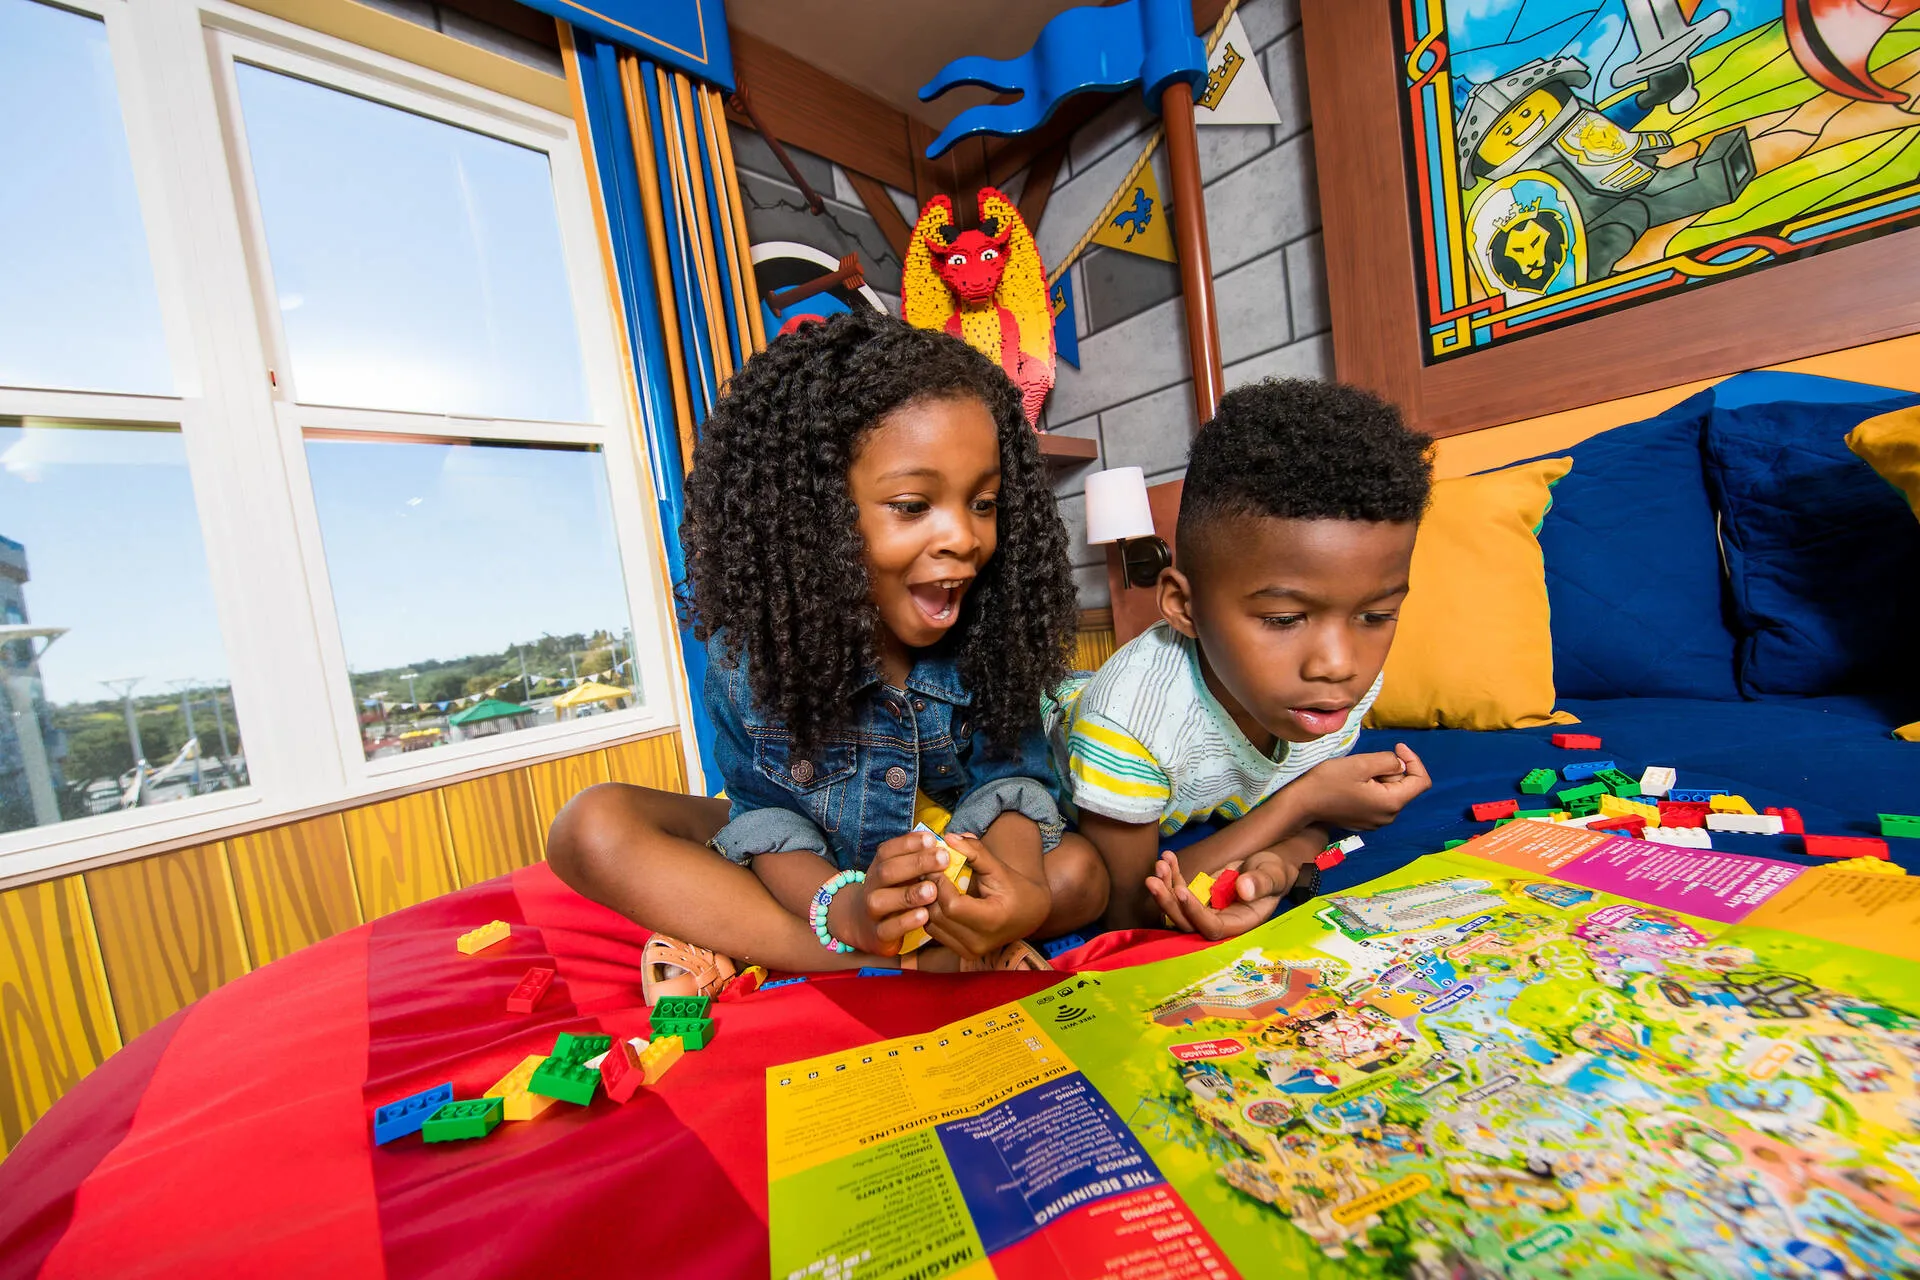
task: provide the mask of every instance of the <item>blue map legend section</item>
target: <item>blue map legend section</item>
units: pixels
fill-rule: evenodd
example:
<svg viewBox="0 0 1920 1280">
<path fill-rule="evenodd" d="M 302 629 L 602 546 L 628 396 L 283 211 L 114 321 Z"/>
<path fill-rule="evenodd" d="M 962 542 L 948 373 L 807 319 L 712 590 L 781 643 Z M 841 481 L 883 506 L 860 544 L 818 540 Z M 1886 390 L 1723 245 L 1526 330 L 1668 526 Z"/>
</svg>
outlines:
<svg viewBox="0 0 1920 1280">
<path fill-rule="evenodd" d="M 937 1126 L 941 1144 L 987 1252 L 991 1255 L 1022 1239 L 1069 1211 L 1119 1194 L 1163 1183 L 1162 1175 L 1117 1113 L 1078 1071 L 1025 1092 L 974 1117 Z"/>
</svg>

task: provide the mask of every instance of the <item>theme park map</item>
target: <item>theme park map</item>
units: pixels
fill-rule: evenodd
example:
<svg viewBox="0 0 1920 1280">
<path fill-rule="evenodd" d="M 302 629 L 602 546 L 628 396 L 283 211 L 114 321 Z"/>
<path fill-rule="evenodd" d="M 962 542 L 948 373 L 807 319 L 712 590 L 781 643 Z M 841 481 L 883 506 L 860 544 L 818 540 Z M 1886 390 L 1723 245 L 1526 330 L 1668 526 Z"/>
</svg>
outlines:
<svg viewBox="0 0 1920 1280">
<path fill-rule="evenodd" d="M 809 1278 L 1370 1276 L 1465 1277 L 1920 1276 L 1920 880 L 1657 846 L 1524 820 L 1288 914 L 1214 948 L 1133 970 L 1065 975 L 1055 988 L 936 1031 L 772 1069 L 767 1078 L 772 1275 Z"/>
</svg>

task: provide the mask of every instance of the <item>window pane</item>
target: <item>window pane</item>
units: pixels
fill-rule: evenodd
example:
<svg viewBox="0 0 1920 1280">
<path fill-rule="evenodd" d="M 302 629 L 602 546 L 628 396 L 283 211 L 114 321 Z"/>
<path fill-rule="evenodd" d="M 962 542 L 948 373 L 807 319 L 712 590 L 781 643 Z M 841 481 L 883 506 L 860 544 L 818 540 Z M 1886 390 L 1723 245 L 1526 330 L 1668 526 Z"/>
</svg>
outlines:
<svg viewBox="0 0 1920 1280">
<path fill-rule="evenodd" d="M 365 752 L 372 759 L 632 706 L 645 698 L 634 678 L 632 635 L 601 454 L 593 449 L 310 437 L 308 463 Z"/>
<path fill-rule="evenodd" d="M 173 383 L 105 27 L 100 20 L 26 0 L 0 0 L 0 384 L 170 395 Z"/>
<path fill-rule="evenodd" d="M 588 417 L 582 362 L 562 252 L 548 160 L 546 154 L 258 67 L 236 65 L 249 145 L 297 397 L 304 402 L 398 410 L 582 421 Z"/>
<path fill-rule="evenodd" d="M 247 785 L 247 773 L 181 437 L 176 429 L 121 429 L 0 418 L 0 686 L 0 832 Z"/>
</svg>

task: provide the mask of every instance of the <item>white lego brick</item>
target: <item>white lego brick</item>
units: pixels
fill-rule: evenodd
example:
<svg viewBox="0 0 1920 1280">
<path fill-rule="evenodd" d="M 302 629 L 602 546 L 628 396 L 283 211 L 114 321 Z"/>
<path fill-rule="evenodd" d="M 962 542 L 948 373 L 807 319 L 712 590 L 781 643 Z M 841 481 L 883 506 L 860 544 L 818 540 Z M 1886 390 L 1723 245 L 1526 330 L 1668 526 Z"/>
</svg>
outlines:
<svg viewBox="0 0 1920 1280">
<path fill-rule="evenodd" d="M 1709 831 L 1703 828 L 1668 827 L 1648 829 L 1644 837 L 1647 841 L 1677 847 L 1711 850 L 1712 846 Z"/>
<path fill-rule="evenodd" d="M 1707 830 L 1762 835 L 1778 835 L 1784 832 L 1784 823 L 1779 815 L 1751 815 L 1728 813 L 1708 813 L 1706 820 Z"/>
<path fill-rule="evenodd" d="M 1357 834 L 1346 837 L 1332 846 L 1347 854 L 1351 854 L 1357 851 L 1365 845 L 1363 838 Z"/>
<path fill-rule="evenodd" d="M 1615 815 L 1595 814 L 1576 818 L 1570 817 L 1551 820 L 1554 825 L 1569 826 L 1588 828 L 1595 823 L 1611 819 Z"/>
<path fill-rule="evenodd" d="M 1678 778 L 1675 768 L 1663 766 L 1649 766 L 1642 774 L 1639 784 L 1641 794 L 1654 797 L 1666 797 Z"/>
</svg>

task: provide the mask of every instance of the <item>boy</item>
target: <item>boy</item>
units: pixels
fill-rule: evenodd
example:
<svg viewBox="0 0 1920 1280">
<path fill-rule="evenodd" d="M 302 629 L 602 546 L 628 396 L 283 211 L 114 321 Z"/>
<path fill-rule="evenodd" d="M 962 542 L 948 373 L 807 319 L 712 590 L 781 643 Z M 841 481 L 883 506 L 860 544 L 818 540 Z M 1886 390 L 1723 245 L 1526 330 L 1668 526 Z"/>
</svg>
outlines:
<svg viewBox="0 0 1920 1280">
<path fill-rule="evenodd" d="M 1105 924 L 1117 928 L 1173 923 L 1214 938 L 1238 934 L 1268 918 L 1303 866 L 1326 847 L 1328 825 L 1369 830 L 1387 823 L 1431 782 L 1419 759 L 1402 743 L 1394 752 L 1348 756 L 1374 698 L 1405 594 L 1416 530 L 1431 488 L 1430 440 L 1404 427 L 1395 408 L 1358 389 L 1334 383 L 1271 380 L 1231 391 L 1193 442 L 1178 520 L 1176 566 L 1162 572 L 1157 588 L 1162 620 L 1116 652 L 1082 691 L 1066 725 L 1064 773 L 1080 823 L 1109 868 L 1112 888 Z M 1234 901 L 1217 913 L 1188 890 L 1184 877 L 1239 868 Z M 1160 852 L 1161 840 L 1210 817 L 1231 823 L 1173 854 Z"/>
</svg>

